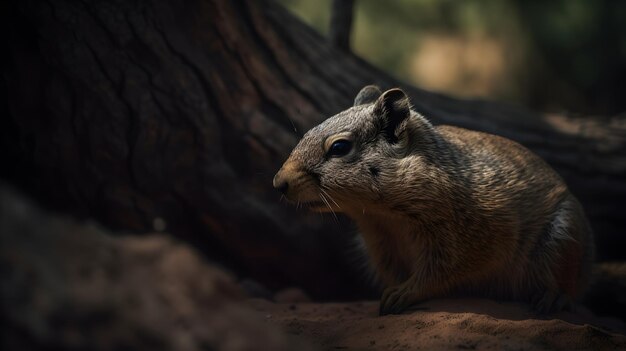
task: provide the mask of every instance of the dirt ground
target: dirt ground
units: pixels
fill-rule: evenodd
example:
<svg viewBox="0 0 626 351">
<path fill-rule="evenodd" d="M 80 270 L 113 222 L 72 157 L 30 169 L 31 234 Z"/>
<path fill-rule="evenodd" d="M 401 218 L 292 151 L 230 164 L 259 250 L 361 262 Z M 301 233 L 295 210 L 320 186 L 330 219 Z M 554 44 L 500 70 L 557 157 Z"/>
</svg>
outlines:
<svg viewBox="0 0 626 351">
<path fill-rule="evenodd" d="M 277 325 L 290 334 L 299 336 L 326 350 L 507 350 L 605 350 L 626 349 L 626 325 L 617 319 L 596 317 L 583 307 L 577 307 L 575 312 L 563 312 L 541 318 L 529 311 L 525 305 L 513 303 L 502 303 L 481 299 L 433 300 L 420 305 L 419 309 L 400 315 L 378 316 L 378 302 L 374 301 L 347 303 L 276 303 L 260 299 L 250 299 L 247 303 L 271 324 Z"/>
<path fill-rule="evenodd" d="M 113 234 L 96 224 L 48 214 L 0 184 L 0 326 L 0 350 L 88 350 L 171 351 L 344 350 L 536 350 L 549 349 L 572 350 L 626 350 L 626 324 L 616 319 L 595 317 L 584 308 L 540 318 L 527 310 L 527 305 L 475 299 L 443 299 L 429 301 L 402 315 L 378 317 L 378 302 L 313 303 L 303 290 L 295 288 L 282 290 L 275 294 L 249 278 L 237 282 L 234 275 L 217 265 L 206 261 L 194 248 L 163 233 L 132 235 Z M 617 311 L 612 299 L 596 297 L 614 309 L 609 314 Z"/>
</svg>

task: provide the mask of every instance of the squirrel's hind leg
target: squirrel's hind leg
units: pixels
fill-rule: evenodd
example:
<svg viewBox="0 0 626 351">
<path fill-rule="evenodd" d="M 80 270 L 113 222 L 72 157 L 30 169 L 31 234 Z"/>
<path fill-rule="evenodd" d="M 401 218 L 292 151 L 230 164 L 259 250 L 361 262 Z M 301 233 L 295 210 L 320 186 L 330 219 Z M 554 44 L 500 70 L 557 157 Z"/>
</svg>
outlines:
<svg viewBox="0 0 626 351">
<path fill-rule="evenodd" d="M 558 207 L 550 223 L 544 239 L 537 242 L 539 255 L 533 255 L 533 264 L 529 271 L 531 277 L 538 278 L 533 285 L 545 286 L 543 291 L 538 291 L 532 295 L 532 305 L 534 310 L 540 313 L 550 313 L 572 308 L 574 300 L 581 295 L 587 282 L 589 269 L 593 258 L 593 243 L 592 234 L 580 205 L 575 198 L 571 197 L 565 199 Z"/>
</svg>

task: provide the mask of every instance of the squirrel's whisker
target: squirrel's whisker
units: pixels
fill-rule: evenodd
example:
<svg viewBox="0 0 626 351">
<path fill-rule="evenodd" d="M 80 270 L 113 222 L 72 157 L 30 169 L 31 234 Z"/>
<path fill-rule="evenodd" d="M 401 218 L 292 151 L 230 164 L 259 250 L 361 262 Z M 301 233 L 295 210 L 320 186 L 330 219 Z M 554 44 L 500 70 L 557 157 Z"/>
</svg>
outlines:
<svg viewBox="0 0 626 351">
<path fill-rule="evenodd" d="M 328 208 L 332 214 L 335 219 L 336 222 L 338 222 L 338 218 L 336 215 L 336 214 L 332 208 L 332 207 L 326 198 L 322 193 L 319 193 L 319 195 L 322 200 Z"/>
<path fill-rule="evenodd" d="M 329 199 L 339 208 L 341 208 L 338 204 L 332 197 L 329 193 L 322 188 L 320 189 L 325 196 Z"/>
</svg>

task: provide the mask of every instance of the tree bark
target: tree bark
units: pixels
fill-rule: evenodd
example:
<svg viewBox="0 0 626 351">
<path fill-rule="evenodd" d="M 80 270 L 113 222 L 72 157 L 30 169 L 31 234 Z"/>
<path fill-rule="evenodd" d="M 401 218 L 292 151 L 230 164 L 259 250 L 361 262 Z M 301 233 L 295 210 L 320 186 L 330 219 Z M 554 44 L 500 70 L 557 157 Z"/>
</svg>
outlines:
<svg viewBox="0 0 626 351">
<path fill-rule="evenodd" d="M 543 116 L 519 107 L 484 101 L 457 100 L 402 84 L 352 54 L 332 47 L 326 40 L 273 2 L 236 0 L 178 1 L 67 1 L 16 1 L 3 5 L 9 54 L 3 61 L 3 87 L 7 97 L 2 125 L 3 159 L 2 176 L 56 210 L 95 219 L 111 228 L 136 232 L 163 229 L 194 244 L 209 257 L 272 288 L 293 285 L 301 286 L 318 298 L 344 298 L 362 296 L 367 289 L 349 252 L 354 227 L 346 221 L 299 211 L 280 202 L 270 183 L 274 174 L 304 131 L 349 106 L 361 86 L 374 83 L 386 88 L 400 86 L 408 92 L 416 109 L 438 124 L 445 123 L 501 135 L 520 142 L 546 159 L 564 178 L 585 206 L 598 237 L 600 255 L 605 259 L 623 257 L 626 191 L 625 116 L 605 120 Z"/>
</svg>

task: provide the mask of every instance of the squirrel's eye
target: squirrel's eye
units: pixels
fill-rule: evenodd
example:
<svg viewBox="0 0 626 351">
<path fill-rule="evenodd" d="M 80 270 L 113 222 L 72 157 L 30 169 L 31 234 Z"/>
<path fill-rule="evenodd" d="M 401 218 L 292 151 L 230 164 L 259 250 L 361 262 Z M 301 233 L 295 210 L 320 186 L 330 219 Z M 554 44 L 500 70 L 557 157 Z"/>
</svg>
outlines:
<svg viewBox="0 0 626 351">
<path fill-rule="evenodd" d="M 347 140 L 341 139 L 334 142 L 333 143 L 330 147 L 328 151 L 328 155 L 332 157 L 339 157 L 344 156 L 349 153 L 352 147 L 352 143 Z"/>
</svg>

